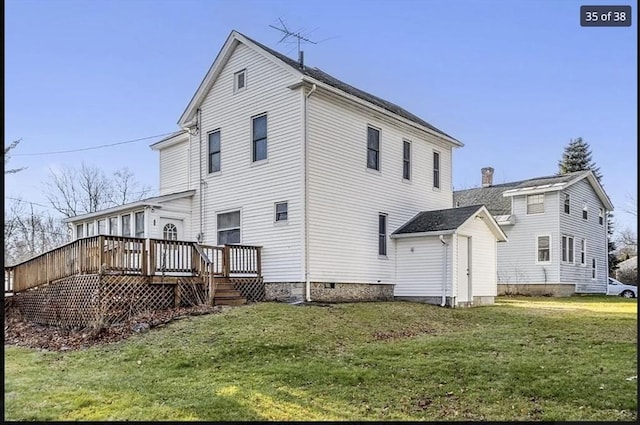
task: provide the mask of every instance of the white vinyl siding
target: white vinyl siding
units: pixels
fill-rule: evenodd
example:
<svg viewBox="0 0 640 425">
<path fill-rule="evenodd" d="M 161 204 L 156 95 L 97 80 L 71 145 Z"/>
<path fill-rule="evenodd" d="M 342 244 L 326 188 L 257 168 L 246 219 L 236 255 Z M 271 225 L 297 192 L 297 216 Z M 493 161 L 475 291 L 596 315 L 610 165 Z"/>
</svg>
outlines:
<svg viewBox="0 0 640 425">
<path fill-rule="evenodd" d="M 397 256 L 397 275 L 394 288 L 394 296 L 399 297 L 405 296 L 410 297 L 441 297 L 445 289 L 445 296 L 452 296 L 453 245 L 451 241 L 451 236 L 445 236 L 448 242 L 445 248 L 436 236 L 423 237 L 396 239 L 395 243 Z M 446 286 L 443 289 L 443 282 Z"/>
<path fill-rule="evenodd" d="M 378 254 L 379 244 L 378 213 L 383 212 L 388 214 L 387 227 L 390 234 L 420 211 L 449 208 L 452 204 L 451 175 L 451 147 L 438 140 L 411 127 L 378 116 L 319 90 L 308 98 L 309 177 L 309 224 L 310 278 L 313 282 L 393 283 L 395 255 L 392 243 L 388 245 L 387 256 L 390 261 L 381 261 Z M 364 172 L 366 143 L 364 139 L 367 127 L 379 128 L 381 136 L 380 172 Z M 412 140 L 412 184 L 406 184 L 401 178 L 399 161 L 403 154 L 402 139 Z M 430 187 L 432 179 L 432 153 L 436 147 L 441 155 L 441 191 L 425 191 L 423 187 Z"/>
<path fill-rule="evenodd" d="M 188 189 L 188 162 L 189 146 L 187 140 L 159 150 L 160 163 L 159 168 L 159 176 L 160 183 L 159 194 L 162 195 L 184 191 Z M 198 149 L 196 144 L 195 152 L 197 153 Z"/>
<path fill-rule="evenodd" d="M 300 89 L 293 90 L 288 87 L 299 81 L 299 77 L 245 45 L 239 44 L 234 50 L 201 105 L 201 130 L 203 134 L 220 129 L 222 136 L 222 173 L 209 175 L 205 145 L 201 155 L 191 154 L 191 187 L 197 190 L 193 198 L 191 220 L 185 231 L 191 241 L 202 231 L 204 244 L 217 245 L 216 213 L 241 210 L 241 243 L 262 246 L 263 275 L 265 282 L 304 282 L 302 232 L 303 180 L 303 126 L 302 108 L 303 94 Z M 268 161 L 260 161 L 260 167 L 253 161 L 253 118 L 262 116 L 267 112 Z M 288 200 L 287 226 L 274 226 L 274 203 Z M 233 92 L 234 74 L 241 69 L 249 69 L 250 82 L 245 79 L 246 89 L 242 94 Z M 198 153 L 198 136 L 191 138 L 192 152 Z M 205 185 L 199 184 L 199 167 L 201 167 Z M 200 205 L 202 201 L 202 224 Z"/>
</svg>

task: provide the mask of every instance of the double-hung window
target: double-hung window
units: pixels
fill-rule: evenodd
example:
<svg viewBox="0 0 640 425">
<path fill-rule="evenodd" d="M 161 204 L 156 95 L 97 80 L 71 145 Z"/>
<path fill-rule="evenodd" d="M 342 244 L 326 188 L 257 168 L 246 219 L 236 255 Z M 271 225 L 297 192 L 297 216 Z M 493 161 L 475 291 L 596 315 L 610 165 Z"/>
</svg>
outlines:
<svg viewBox="0 0 640 425">
<path fill-rule="evenodd" d="M 387 256 L 387 214 L 379 214 L 379 236 L 378 240 L 379 250 L 379 255 L 383 256 Z"/>
<path fill-rule="evenodd" d="M 403 141 L 403 179 L 407 180 L 411 180 L 411 143 L 408 141 Z"/>
<path fill-rule="evenodd" d="M 544 236 L 537 236 L 537 262 L 550 262 L 550 236 L 546 235 Z"/>
<path fill-rule="evenodd" d="M 140 238 L 144 238 L 144 211 L 140 211 L 142 212 L 136 212 L 135 215 L 135 237 Z"/>
<path fill-rule="evenodd" d="M 527 214 L 535 214 L 544 213 L 544 194 L 537 194 L 533 195 L 527 195 Z"/>
<path fill-rule="evenodd" d="M 252 120 L 252 162 L 267 160 L 267 114 L 255 117 Z"/>
<path fill-rule="evenodd" d="M 208 134 L 208 172 L 212 173 L 220 171 L 221 167 L 221 156 L 220 135 L 220 131 L 218 130 Z"/>
<path fill-rule="evenodd" d="M 573 263 L 574 261 L 574 239 L 572 236 L 562 235 L 562 262 Z"/>
<path fill-rule="evenodd" d="M 367 168 L 375 170 L 380 170 L 380 131 L 377 129 L 371 127 L 367 127 Z"/>
<path fill-rule="evenodd" d="M 278 222 L 286 222 L 288 219 L 288 203 L 286 202 L 280 202 L 275 204 L 275 221 Z"/>
<path fill-rule="evenodd" d="M 433 187 L 436 188 L 440 188 L 440 153 L 438 152 L 433 152 Z"/>
<path fill-rule="evenodd" d="M 232 244 L 236 244 L 240 243 L 240 210 L 232 212 L 217 214 L 217 223 L 218 245 Z"/>
</svg>

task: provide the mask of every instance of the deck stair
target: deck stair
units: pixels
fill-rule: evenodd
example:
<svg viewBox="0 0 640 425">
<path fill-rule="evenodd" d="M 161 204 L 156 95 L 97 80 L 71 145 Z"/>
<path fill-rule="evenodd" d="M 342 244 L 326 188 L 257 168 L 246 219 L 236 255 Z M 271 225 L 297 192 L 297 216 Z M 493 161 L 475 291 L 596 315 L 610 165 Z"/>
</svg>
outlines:
<svg viewBox="0 0 640 425">
<path fill-rule="evenodd" d="M 216 278 L 216 287 L 214 295 L 214 305 L 228 305 L 232 306 L 243 305 L 247 303 L 247 301 L 238 290 L 235 289 L 235 285 L 227 278 Z"/>
</svg>

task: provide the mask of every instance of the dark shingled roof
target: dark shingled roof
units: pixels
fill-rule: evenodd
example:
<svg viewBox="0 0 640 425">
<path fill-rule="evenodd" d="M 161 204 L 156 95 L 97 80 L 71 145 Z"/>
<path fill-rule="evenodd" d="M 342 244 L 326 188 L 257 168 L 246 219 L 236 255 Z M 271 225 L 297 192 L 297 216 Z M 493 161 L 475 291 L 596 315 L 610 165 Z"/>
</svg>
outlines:
<svg viewBox="0 0 640 425">
<path fill-rule="evenodd" d="M 572 180 L 582 174 L 588 173 L 588 171 L 580 171 L 558 176 L 557 175 L 541 177 L 484 187 L 454 191 L 453 196 L 454 204 L 460 207 L 464 207 L 469 205 L 484 204 L 492 215 L 507 215 L 511 214 L 511 199 L 508 197 L 503 197 L 503 193 L 508 190 L 525 188 L 560 183 L 565 183 Z"/>
<path fill-rule="evenodd" d="M 474 205 L 470 206 L 431 211 L 424 211 L 419 213 L 392 234 L 402 234 L 415 233 L 432 232 L 454 230 L 461 226 L 468 218 L 480 209 L 483 205 Z"/>
<path fill-rule="evenodd" d="M 316 68 L 305 66 L 301 68 L 298 62 L 248 37 L 243 36 L 276 57 L 306 75 L 326 84 L 362 99 L 387 110 L 411 121 L 428 128 L 440 134 L 457 141 L 456 139 L 399 106 L 347 84 Z"/>
</svg>

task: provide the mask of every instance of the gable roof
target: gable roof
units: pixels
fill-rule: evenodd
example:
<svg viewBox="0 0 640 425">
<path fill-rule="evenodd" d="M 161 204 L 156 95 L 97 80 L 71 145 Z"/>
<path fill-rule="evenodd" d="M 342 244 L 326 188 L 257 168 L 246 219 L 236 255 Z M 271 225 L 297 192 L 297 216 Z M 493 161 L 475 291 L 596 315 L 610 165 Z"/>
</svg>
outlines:
<svg viewBox="0 0 640 425">
<path fill-rule="evenodd" d="M 406 223 L 402 226 L 392 233 L 392 237 L 402 235 L 415 235 L 442 234 L 453 233 L 471 218 L 479 217 L 485 220 L 485 221 L 498 240 L 503 241 L 507 240 L 506 236 L 484 205 L 472 205 L 464 207 L 420 212 Z"/>
<path fill-rule="evenodd" d="M 121 205 L 97 211 L 63 219 L 62 221 L 66 223 L 70 223 L 106 215 L 134 208 L 147 206 L 162 207 L 161 203 L 177 199 L 193 196 L 196 191 L 192 189 L 188 190 L 159 196 L 151 197 Z"/>
<path fill-rule="evenodd" d="M 464 146 L 461 142 L 401 107 L 343 82 L 337 79 L 315 67 L 302 66 L 296 61 L 234 30 L 230 34 L 218 55 L 177 123 L 182 126 L 186 126 L 194 119 L 196 110 L 202 103 L 212 85 L 237 45 L 242 43 L 255 50 L 301 79 L 301 81 L 307 81 L 333 87 L 343 94 L 351 95 L 357 98 L 397 116 L 405 119 L 426 129 L 432 133 L 438 135 L 457 146 Z"/>
<path fill-rule="evenodd" d="M 478 204 L 484 204 L 494 216 L 511 214 L 511 196 L 541 193 L 562 190 L 585 178 L 589 181 L 599 199 L 608 211 L 613 211 L 613 205 L 590 169 L 565 174 L 539 177 L 484 187 L 455 191 L 453 195 L 454 205 L 463 206 Z"/>
</svg>

